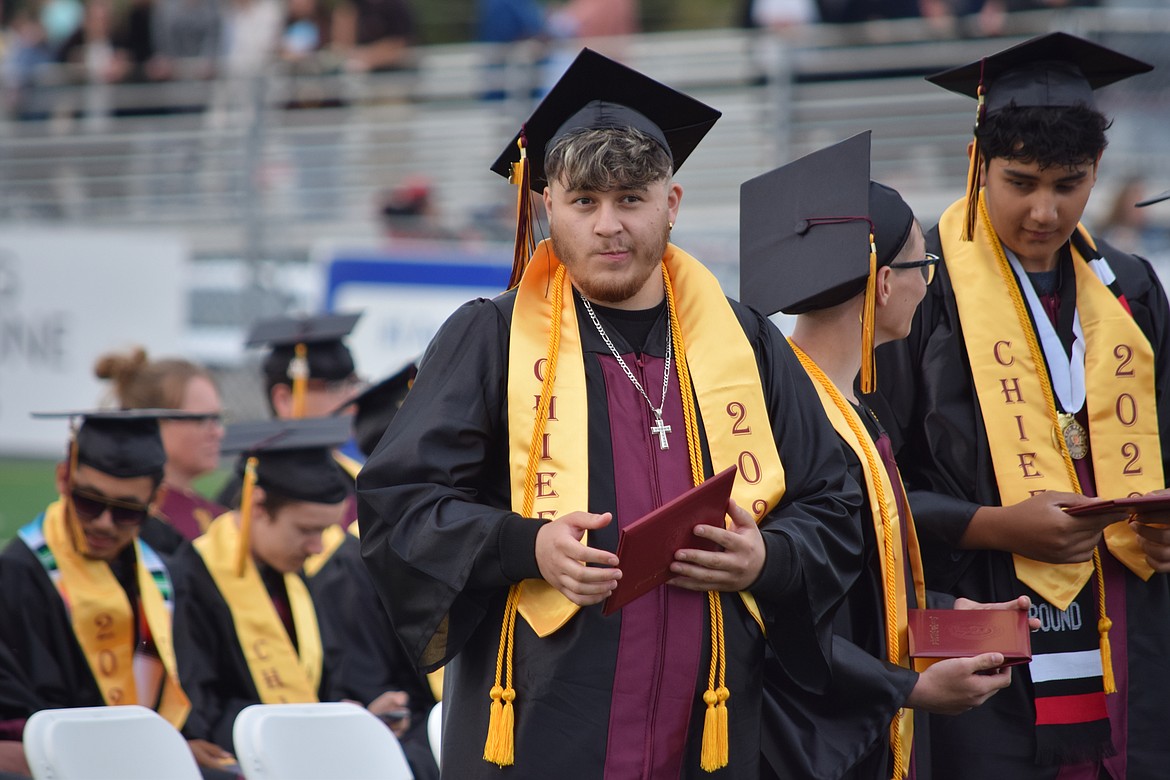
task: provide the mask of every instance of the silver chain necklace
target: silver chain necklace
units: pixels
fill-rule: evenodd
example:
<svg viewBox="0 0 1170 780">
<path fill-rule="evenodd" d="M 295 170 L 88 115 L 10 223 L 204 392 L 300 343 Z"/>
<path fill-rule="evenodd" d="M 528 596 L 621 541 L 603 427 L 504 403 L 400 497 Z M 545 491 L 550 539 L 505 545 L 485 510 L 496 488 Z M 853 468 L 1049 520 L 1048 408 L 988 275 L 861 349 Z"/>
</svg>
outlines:
<svg viewBox="0 0 1170 780">
<path fill-rule="evenodd" d="M 650 433 L 658 435 L 661 450 L 669 449 L 667 436 L 672 430 L 671 426 L 665 424 L 663 418 L 663 411 L 668 389 L 672 352 L 672 334 L 668 326 L 662 393 L 662 400 L 657 408 L 655 407 L 639 381 L 625 362 L 601 324 L 588 300 L 582 296 L 582 302 L 593 323 L 607 346 L 628 378 L 646 401 L 655 417 L 655 424 L 650 427 Z"/>
</svg>

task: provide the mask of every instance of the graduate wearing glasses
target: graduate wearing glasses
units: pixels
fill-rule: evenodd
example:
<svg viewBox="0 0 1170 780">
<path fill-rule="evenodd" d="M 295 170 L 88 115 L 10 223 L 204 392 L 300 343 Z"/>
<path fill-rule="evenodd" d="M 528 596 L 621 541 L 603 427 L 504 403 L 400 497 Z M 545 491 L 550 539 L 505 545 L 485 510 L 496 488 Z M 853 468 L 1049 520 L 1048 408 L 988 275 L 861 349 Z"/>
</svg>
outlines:
<svg viewBox="0 0 1170 780">
<path fill-rule="evenodd" d="M 182 417 L 181 411 L 149 410 L 74 412 L 46 415 L 80 420 L 65 460 L 56 467 L 59 497 L 21 531 L 0 555 L 0 634 L 14 661 L 12 673 L 21 679 L 7 680 L 1 687 L 30 693 L 26 714 L 5 711 L 10 720 L 0 722 L 0 736 L 19 739 L 23 719 L 40 709 L 110 705 L 139 704 L 154 709 L 178 729 L 184 725 L 191 708 L 179 684 L 172 641 L 173 586 L 167 563 L 139 534 L 147 523 L 159 521 L 150 517 L 149 507 L 162 480 L 166 458 L 159 432 L 159 419 Z M 190 742 L 197 761 L 207 765 L 206 744 Z"/>
</svg>

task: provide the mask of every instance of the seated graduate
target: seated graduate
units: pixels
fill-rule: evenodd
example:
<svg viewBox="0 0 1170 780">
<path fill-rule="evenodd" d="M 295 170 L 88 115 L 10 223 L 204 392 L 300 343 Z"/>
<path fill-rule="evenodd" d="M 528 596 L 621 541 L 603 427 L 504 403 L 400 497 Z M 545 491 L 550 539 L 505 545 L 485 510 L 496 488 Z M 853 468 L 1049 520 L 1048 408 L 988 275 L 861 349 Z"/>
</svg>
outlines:
<svg viewBox="0 0 1170 780">
<path fill-rule="evenodd" d="M 361 314 L 330 314 L 305 317 L 281 317 L 259 320 L 253 324 L 245 342 L 246 347 L 268 346 L 270 350 L 262 365 L 266 397 L 274 417 L 281 419 L 313 418 L 327 416 L 353 398 L 362 384 L 356 373 L 353 355 L 343 340 L 352 330 Z M 238 506 L 241 480 L 238 475 L 226 483 L 216 499 L 225 506 Z M 354 480 L 362 464 L 335 448 L 334 457 Z M 347 526 L 356 519 L 356 505 L 352 500 L 342 522 Z"/>
<path fill-rule="evenodd" d="M 4 712 L 15 719 L 0 724 L 0 733 L 19 738 L 26 716 L 41 709 L 142 703 L 154 709 L 177 728 L 183 727 L 191 705 L 179 685 L 172 640 L 173 586 L 167 562 L 138 536 L 164 472 L 165 454 L 159 432 L 158 418 L 183 414 L 165 410 L 73 412 L 54 415 L 82 419 L 70 443 L 68 459 L 57 466 L 58 497 L 0 553 L 0 633 L 21 678 L 0 687 L 24 692 L 26 712 Z M 194 739 L 191 749 L 202 766 L 212 763 L 207 744 Z"/>
<path fill-rule="evenodd" d="M 764 777 L 875 780 L 925 775 L 931 765 L 921 755 L 928 746 L 923 719 L 914 719 L 914 710 L 954 714 L 981 704 L 1011 682 L 1000 652 L 945 660 L 915 672 L 907 655 L 907 608 L 951 606 L 953 599 L 926 592 L 914 526 L 886 432 L 854 388 L 859 372 L 862 392 L 873 391 L 873 347 L 906 337 L 913 314 L 934 275 L 935 256 L 926 254 L 923 233 L 911 210 L 896 191 L 869 179 L 870 139 L 868 131 L 747 182 L 741 192 L 742 300 L 762 311 L 798 314 L 791 343 L 815 385 L 826 413 L 840 436 L 852 472 L 868 497 L 860 516 L 867 568 L 850 589 L 834 620 L 832 683 L 825 695 L 811 695 L 774 670 L 765 678 Z M 992 607 L 1027 610 L 1031 602 L 1023 598 Z M 976 609 L 985 606 L 960 598 L 955 608 Z"/>
<path fill-rule="evenodd" d="M 341 655 L 318 622 L 318 610 L 303 577 L 302 566 L 310 555 L 321 551 L 321 533 L 341 521 L 352 481 L 332 458 L 330 448 L 348 438 L 351 421 L 343 416 L 304 420 L 275 420 L 229 426 L 222 449 L 241 452 L 242 492 L 240 508 L 217 517 L 204 535 L 180 549 L 175 556 L 176 582 L 182 596 L 175 613 L 175 640 L 179 671 L 193 706 L 184 732 L 188 737 L 209 740 L 225 751 L 232 749 L 232 727 L 240 709 L 256 703 L 333 701 L 331 682 Z"/>
<path fill-rule="evenodd" d="M 369 573 L 360 556 L 359 527 L 356 522 L 345 531 L 335 525 L 324 533 L 325 551 L 306 562 L 305 568 L 314 602 L 322 606 L 319 616 L 323 631 L 335 637 L 345 652 L 334 677 L 334 695 L 359 702 L 384 719 L 401 741 L 416 780 L 439 777 L 427 734 L 427 715 L 442 692 L 442 670 L 422 676 L 412 664 L 392 626 Z M 354 408 L 353 431 L 357 445 L 366 456 L 374 449 L 404 399 L 415 374 L 414 363 L 367 389 L 344 408 Z"/>
</svg>

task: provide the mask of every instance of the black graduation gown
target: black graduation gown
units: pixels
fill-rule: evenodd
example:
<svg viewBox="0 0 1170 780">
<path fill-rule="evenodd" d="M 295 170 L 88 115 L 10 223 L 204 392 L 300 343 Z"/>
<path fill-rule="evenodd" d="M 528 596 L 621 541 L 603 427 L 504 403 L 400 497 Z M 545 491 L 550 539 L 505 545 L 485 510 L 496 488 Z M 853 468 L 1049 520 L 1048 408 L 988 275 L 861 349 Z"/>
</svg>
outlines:
<svg viewBox="0 0 1170 780">
<path fill-rule="evenodd" d="M 919 677 L 915 671 L 888 663 L 886 659 L 885 607 L 880 565 L 881 547 L 874 530 L 869 500 L 864 501 L 857 517 L 864 540 L 864 567 L 834 619 L 832 681 L 823 696 L 802 690 L 782 674 L 765 674 L 763 748 L 766 778 L 815 778 L 819 780 L 888 780 L 890 775 L 889 726 L 898 709 L 904 706 Z M 928 779 L 929 733 L 923 716 L 915 718 L 914 750 L 918 780 Z M 865 485 L 861 464 L 851 446 L 840 442 L 852 475 L 859 485 Z M 882 432 L 863 407 L 858 411 L 875 441 Z"/>
<path fill-rule="evenodd" d="M 512 294 L 466 304 L 447 321 L 426 352 L 410 394 L 358 479 L 363 554 L 398 633 L 414 662 L 426 671 L 445 663 L 443 770 L 456 778 L 496 777 L 500 770 L 482 759 L 504 602 L 509 584 L 540 575 L 534 557 L 535 522 L 518 518 L 510 509 L 506 390 Z M 778 329 L 752 310 L 731 304 L 756 355 L 774 435 L 785 471 L 787 488 L 779 507 L 762 522 L 768 563 L 753 589 L 783 669 L 804 685 L 826 686 L 832 613 L 858 570 L 861 539 L 851 518 L 861 499 L 810 381 Z M 605 755 L 622 615 L 603 617 L 599 605 L 582 609 L 556 633 L 539 640 L 523 619 L 515 623 L 516 763 L 508 772 L 523 777 L 601 777 Z M 730 766 L 711 775 L 699 769 L 708 652 L 702 650 L 686 745 L 680 745 L 683 777 L 758 777 L 763 640 L 737 594 L 722 594 L 728 663 Z M 589 512 L 612 511 L 617 504 L 607 389 L 600 360 L 613 360 L 578 300 L 588 399 Z M 665 312 L 650 332 L 643 354 L 660 358 L 665 352 Z M 590 545 L 615 551 L 617 521 L 589 535 Z M 618 380 L 608 392 L 631 392 L 638 408 L 644 403 L 628 383 Z M 609 331 L 620 353 L 635 352 L 615 328 Z M 643 429 L 639 453 L 658 446 Z M 621 473 L 617 478 L 651 484 L 642 474 Z M 713 473 L 703 441 L 706 474 Z"/>
<path fill-rule="evenodd" d="M 198 551 L 188 542 L 173 557 L 173 569 L 177 595 L 174 622 L 174 642 L 180 680 L 191 703 L 191 711 L 183 730 L 185 738 L 207 740 L 233 752 L 232 728 L 236 717 L 243 708 L 261 702 L 238 639 L 230 611 Z M 318 693 L 320 701 L 336 700 L 331 694 L 332 664 L 339 655 L 322 625 L 323 667 Z M 261 576 L 270 591 L 282 580 L 275 576 Z"/>
<path fill-rule="evenodd" d="M 410 697 L 411 727 L 400 739 L 417 780 L 439 776 L 427 735 L 427 717 L 435 702 L 428 683 L 409 660 L 391 626 L 387 612 L 380 601 L 367 568 L 361 560 L 359 539 L 347 533 L 342 543 L 317 573 L 308 582 L 315 604 L 320 605 L 318 616 L 323 634 L 331 635 L 344 650 L 340 663 L 333 665 L 333 694 L 339 698 L 355 700 L 366 706 L 386 691 L 404 691 Z"/>
<path fill-rule="evenodd" d="M 179 530 L 164 520 L 154 515 L 149 515 L 144 521 L 139 532 L 140 539 L 158 553 L 168 556 L 172 556 L 186 540 Z"/>
<path fill-rule="evenodd" d="M 24 679 L 17 686 L 32 694 L 31 711 L 53 708 L 103 706 L 105 702 L 76 636 L 59 594 L 33 551 L 18 537 L 12 540 L 0 555 L 0 634 Z M 126 592 L 133 610 L 137 613 L 138 596 L 134 547 L 130 545 L 111 566 Z"/>
<path fill-rule="evenodd" d="M 971 377 L 953 289 L 944 260 L 913 321 L 910 337 L 877 349 L 878 393 L 868 399 L 890 432 L 910 496 L 921 541 L 928 584 L 933 588 L 986 603 L 1015 599 L 1021 592 L 1009 553 L 957 549 L 971 516 L 980 506 L 1000 504 L 985 428 Z M 1128 778 L 1164 778 L 1170 762 L 1170 740 L 1165 739 L 1164 724 L 1170 713 L 1170 676 L 1164 668 L 1170 653 L 1170 578 L 1158 573 L 1147 583 L 1126 572 L 1129 658 Z M 983 706 L 957 717 L 932 716 L 932 737 L 936 778 L 1051 778 L 1057 770 L 1034 767 L 1035 735 L 1032 684 L 1026 667 L 1015 668 L 1012 683 Z M 1163 288 L 1149 263 L 1097 241 L 1100 251 L 1107 257 L 1136 322 L 1154 347 L 1158 419 L 1170 422 L 1170 311 Z M 927 250 L 942 255 L 937 227 L 927 235 Z M 1163 465 L 1170 469 L 1170 435 L 1162 439 Z"/>
</svg>

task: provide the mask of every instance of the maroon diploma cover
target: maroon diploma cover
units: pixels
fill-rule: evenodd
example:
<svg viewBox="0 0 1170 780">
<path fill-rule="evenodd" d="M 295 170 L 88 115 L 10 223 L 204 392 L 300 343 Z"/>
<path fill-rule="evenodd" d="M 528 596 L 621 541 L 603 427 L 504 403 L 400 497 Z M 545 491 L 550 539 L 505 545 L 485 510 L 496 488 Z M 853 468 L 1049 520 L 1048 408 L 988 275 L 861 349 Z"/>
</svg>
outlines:
<svg viewBox="0 0 1170 780">
<path fill-rule="evenodd" d="M 610 615 L 631 601 L 664 583 L 672 577 L 669 568 L 679 549 L 695 549 L 713 551 L 720 549 L 715 543 L 694 535 L 693 530 L 699 523 L 725 528 L 725 518 L 737 468 L 733 465 L 621 529 L 617 550 L 622 577 L 603 605 L 603 615 Z"/>
<path fill-rule="evenodd" d="M 989 652 L 1001 652 L 1005 658 L 1004 666 L 1030 662 L 1032 656 L 1027 612 L 1019 610 L 1000 610 L 912 609 L 908 611 L 909 651 L 910 658 L 939 660 L 949 658 L 970 657 Z"/>
<path fill-rule="evenodd" d="M 1143 513 L 1170 512 L 1170 495 L 1166 494 L 1142 495 L 1116 499 L 1102 500 L 1092 503 L 1074 507 L 1067 507 L 1063 510 L 1068 514 L 1074 516 L 1092 516 L 1102 514 L 1117 514 L 1121 520 L 1126 516 Z"/>
</svg>

